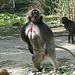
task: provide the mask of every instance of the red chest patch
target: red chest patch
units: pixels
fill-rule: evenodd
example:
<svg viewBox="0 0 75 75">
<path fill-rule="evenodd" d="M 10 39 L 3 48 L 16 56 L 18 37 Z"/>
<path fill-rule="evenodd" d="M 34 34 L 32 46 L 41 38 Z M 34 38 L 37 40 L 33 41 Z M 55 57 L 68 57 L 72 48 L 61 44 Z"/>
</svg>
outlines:
<svg viewBox="0 0 75 75">
<path fill-rule="evenodd" d="M 31 29 L 30 28 L 28 32 L 36 33 L 35 30 L 34 31 L 32 26 Z"/>
<path fill-rule="evenodd" d="M 28 32 L 35 33 L 36 33 L 34 29 L 33 28 L 34 23 L 31 22 L 32 25 L 31 30 L 30 28 Z"/>
</svg>

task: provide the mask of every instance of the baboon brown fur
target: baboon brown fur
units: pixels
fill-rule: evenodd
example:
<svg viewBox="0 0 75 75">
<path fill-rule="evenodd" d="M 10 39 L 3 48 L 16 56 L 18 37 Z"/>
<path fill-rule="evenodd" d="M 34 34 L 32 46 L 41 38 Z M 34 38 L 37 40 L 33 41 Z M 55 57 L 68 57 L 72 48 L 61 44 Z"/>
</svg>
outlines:
<svg viewBox="0 0 75 75">
<path fill-rule="evenodd" d="M 6 69 L 2 69 L 1 71 L 0 69 L 0 75 L 9 75 L 9 73 Z"/>
<path fill-rule="evenodd" d="M 70 38 L 71 36 L 72 44 L 74 44 L 74 37 L 72 36 L 75 36 L 75 22 L 71 20 L 70 20 L 66 17 L 62 17 L 62 24 L 63 22 L 65 29 L 66 27 L 66 31 L 67 29 L 69 33 L 68 38 L 68 43 L 70 42 Z"/>
<path fill-rule="evenodd" d="M 28 19 L 27 23 L 21 28 L 21 30 L 20 34 L 21 38 L 25 43 L 26 44 L 28 45 L 28 48 L 31 54 L 32 53 L 33 54 L 32 59 L 32 61 L 34 65 L 38 70 L 38 71 L 42 71 L 41 67 L 40 66 L 42 61 L 46 59 L 50 61 L 53 66 L 55 71 L 57 72 L 58 67 L 58 63 L 56 57 L 55 46 L 56 48 L 55 43 L 55 39 L 53 38 L 55 38 L 53 33 L 51 29 L 43 22 L 43 16 L 41 12 L 39 11 L 41 10 L 34 9 L 30 11 L 30 15 L 29 13 L 27 19 Z M 57 47 L 59 48 L 58 45 Z"/>
<path fill-rule="evenodd" d="M 29 51 L 33 54 L 32 59 L 32 61 L 34 65 L 38 70 L 39 71 L 41 71 L 42 70 L 40 66 L 41 62 L 45 59 L 47 59 L 51 62 L 53 66 L 55 71 L 57 70 L 58 66 L 56 58 L 55 47 L 54 39 L 54 35 L 51 29 L 44 23 L 42 19 L 43 19 L 43 16 L 42 16 L 40 11 L 36 9 L 32 9 L 34 10 L 31 10 L 30 15 L 28 15 L 27 19 L 28 17 L 28 21 L 21 29 L 21 33 L 20 34 L 21 38 L 28 46 Z"/>
</svg>

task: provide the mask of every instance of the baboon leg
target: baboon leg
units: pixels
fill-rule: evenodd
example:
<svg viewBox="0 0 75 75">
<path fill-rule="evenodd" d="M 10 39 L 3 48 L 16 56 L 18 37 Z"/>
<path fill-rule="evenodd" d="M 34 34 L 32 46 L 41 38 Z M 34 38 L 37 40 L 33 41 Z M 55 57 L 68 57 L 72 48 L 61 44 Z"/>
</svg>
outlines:
<svg viewBox="0 0 75 75">
<path fill-rule="evenodd" d="M 35 53 L 32 57 L 32 61 L 36 69 L 38 69 L 38 71 L 42 71 L 41 67 L 40 67 L 42 60 L 40 60 L 41 56 L 40 54 L 39 56 L 38 52 L 36 55 Z"/>
<path fill-rule="evenodd" d="M 54 68 L 55 72 L 57 72 L 58 67 L 58 63 L 56 57 L 51 56 L 47 59 L 50 61 Z"/>
<path fill-rule="evenodd" d="M 68 39 L 68 44 L 70 41 L 70 34 L 69 32 Z"/>
<path fill-rule="evenodd" d="M 72 40 L 72 44 L 74 44 L 73 35 L 73 33 L 71 36 Z"/>
<path fill-rule="evenodd" d="M 54 68 L 55 72 L 57 72 L 58 66 L 58 62 L 56 58 L 55 45 L 50 45 L 49 52 L 48 60 L 50 61 Z"/>
</svg>

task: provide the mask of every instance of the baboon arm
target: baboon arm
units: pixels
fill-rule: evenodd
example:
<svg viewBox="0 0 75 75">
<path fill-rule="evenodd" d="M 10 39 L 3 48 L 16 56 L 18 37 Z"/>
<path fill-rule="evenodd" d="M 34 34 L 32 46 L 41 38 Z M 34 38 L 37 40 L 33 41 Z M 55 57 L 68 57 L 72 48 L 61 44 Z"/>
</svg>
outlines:
<svg viewBox="0 0 75 75">
<path fill-rule="evenodd" d="M 27 40 L 28 38 L 25 33 L 25 29 L 27 25 L 26 23 L 21 29 L 20 34 L 21 39 L 27 44 Z"/>
<path fill-rule="evenodd" d="M 31 54 L 32 53 L 33 55 L 33 50 L 31 49 L 32 47 L 27 35 L 25 35 L 25 29 L 28 24 L 27 22 L 21 29 L 20 34 L 21 39 L 28 45 L 28 48 Z"/>
<path fill-rule="evenodd" d="M 28 48 L 31 54 L 34 54 L 32 48 L 31 44 L 28 38 L 27 40 Z"/>
</svg>

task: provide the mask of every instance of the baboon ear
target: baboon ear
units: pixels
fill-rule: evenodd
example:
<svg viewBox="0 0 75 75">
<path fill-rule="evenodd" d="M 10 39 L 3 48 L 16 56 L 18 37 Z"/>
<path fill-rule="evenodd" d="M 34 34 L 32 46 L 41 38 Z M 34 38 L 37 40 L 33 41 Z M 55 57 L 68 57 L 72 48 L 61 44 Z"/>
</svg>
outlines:
<svg viewBox="0 0 75 75">
<path fill-rule="evenodd" d="M 27 20 L 28 18 L 28 21 L 31 21 L 31 16 L 28 16 Z"/>
</svg>

